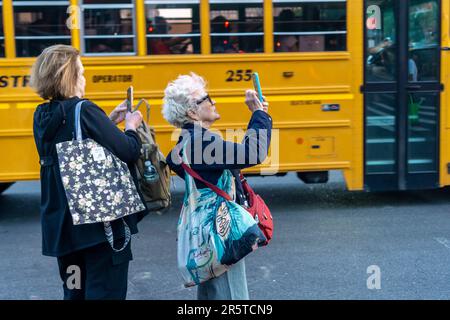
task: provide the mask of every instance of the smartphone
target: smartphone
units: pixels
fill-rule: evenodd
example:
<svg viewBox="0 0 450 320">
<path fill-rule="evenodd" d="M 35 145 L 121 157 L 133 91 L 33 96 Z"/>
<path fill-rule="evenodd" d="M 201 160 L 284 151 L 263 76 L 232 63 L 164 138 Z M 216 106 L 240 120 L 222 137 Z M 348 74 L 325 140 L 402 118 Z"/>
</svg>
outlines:
<svg viewBox="0 0 450 320">
<path fill-rule="evenodd" d="M 257 72 L 254 72 L 252 75 L 253 82 L 254 88 L 258 95 L 259 100 L 262 102 L 264 101 L 263 97 L 260 83 L 259 76 Z"/>
<path fill-rule="evenodd" d="M 133 88 L 134 87 L 130 86 L 129 87 L 127 90 L 127 112 L 132 112 L 133 100 Z"/>
</svg>

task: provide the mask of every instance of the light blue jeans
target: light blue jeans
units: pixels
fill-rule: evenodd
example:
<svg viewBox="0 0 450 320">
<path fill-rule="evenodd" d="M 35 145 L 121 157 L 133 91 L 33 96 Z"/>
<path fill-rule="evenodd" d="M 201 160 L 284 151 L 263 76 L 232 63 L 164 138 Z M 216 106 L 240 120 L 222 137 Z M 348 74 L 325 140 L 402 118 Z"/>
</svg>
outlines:
<svg viewBox="0 0 450 320">
<path fill-rule="evenodd" d="M 199 300 L 249 300 L 249 297 L 247 283 L 244 258 L 232 266 L 229 270 L 220 276 L 207 281 L 198 285 L 197 298 Z"/>
</svg>

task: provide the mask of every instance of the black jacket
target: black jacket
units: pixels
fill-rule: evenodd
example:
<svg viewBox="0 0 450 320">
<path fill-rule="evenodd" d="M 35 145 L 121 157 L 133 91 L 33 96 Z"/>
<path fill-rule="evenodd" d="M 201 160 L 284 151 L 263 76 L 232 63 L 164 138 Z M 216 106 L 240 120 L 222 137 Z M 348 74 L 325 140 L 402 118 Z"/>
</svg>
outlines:
<svg viewBox="0 0 450 320">
<path fill-rule="evenodd" d="M 185 172 L 178 160 L 177 152 L 182 155 L 181 146 L 186 143 L 187 158 L 190 165 L 201 177 L 212 184 L 216 185 L 224 170 L 229 168 L 235 178 L 236 192 L 236 199 L 239 204 L 243 204 L 244 198 L 242 187 L 239 177 L 240 170 L 249 167 L 262 163 L 266 157 L 270 144 L 271 139 L 272 121 L 271 117 L 264 111 L 258 110 L 253 113 L 248 125 L 246 134 L 242 143 L 235 143 L 224 140 L 218 135 L 206 129 L 193 124 L 188 124 L 184 126 L 176 146 L 171 150 L 166 159 L 169 166 L 177 175 L 184 179 L 185 177 Z M 196 187 L 200 189 L 207 186 L 200 181 L 195 180 Z M 203 156 L 211 154 L 211 160 Z"/>
<path fill-rule="evenodd" d="M 75 106 L 80 100 L 77 96 L 63 101 L 52 101 L 39 105 L 34 114 L 33 128 L 35 141 L 41 161 L 40 175 L 41 179 L 41 205 L 40 209 L 42 229 L 42 249 L 44 255 L 53 256 L 63 256 L 72 252 L 99 244 L 107 241 L 102 223 L 88 224 L 74 226 L 61 180 L 55 145 L 60 142 L 72 140 L 74 136 L 74 116 Z M 103 110 L 87 99 L 83 104 L 81 110 L 81 124 L 83 139 L 90 138 L 109 150 L 120 159 L 127 163 L 136 184 L 137 182 L 137 175 L 133 164 L 140 156 L 141 142 L 139 137 L 134 131 L 129 130 L 124 133 L 110 120 Z M 142 212 L 125 217 L 133 235 L 138 232 L 137 224 L 147 212 Z M 112 223 L 114 238 L 119 239 L 124 237 L 124 228 L 121 219 Z"/>
</svg>

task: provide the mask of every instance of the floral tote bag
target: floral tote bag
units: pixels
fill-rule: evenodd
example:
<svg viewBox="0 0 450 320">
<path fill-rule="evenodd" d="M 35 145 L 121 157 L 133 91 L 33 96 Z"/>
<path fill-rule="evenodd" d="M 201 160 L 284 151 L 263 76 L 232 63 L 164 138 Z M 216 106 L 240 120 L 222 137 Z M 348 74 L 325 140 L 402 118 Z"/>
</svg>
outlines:
<svg viewBox="0 0 450 320">
<path fill-rule="evenodd" d="M 184 280 L 185 287 L 194 286 L 211 279 L 219 276 L 228 270 L 231 266 L 263 244 L 266 240 L 253 217 L 242 207 L 233 201 L 227 200 L 208 188 L 197 189 L 194 178 L 186 172 L 185 177 L 186 190 L 177 228 L 177 254 L 178 266 Z M 217 186 L 235 199 L 235 186 L 232 173 L 226 169 L 220 178 Z M 187 166 L 187 160 L 184 154 L 183 161 Z"/>
<path fill-rule="evenodd" d="M 130 239 L 131 235 L 128 225 L 124 221 L 126 241 L 121 249 L 115 249 L 113 243 L 113 236 L 110 222 L 146 209 L 140 198 L 127 165 L 108 150 L 93 140 L 82 138 L 80 119 L 81 108 L 83 101 L 79 101 L 75 108 L 75 128 L 76 140 L 57 143 L 56 148 L 62 181 L 74 225 L 104 222 L 105 235 L 113 250 L 120 251 L 126 247 Z"/>
</svg>

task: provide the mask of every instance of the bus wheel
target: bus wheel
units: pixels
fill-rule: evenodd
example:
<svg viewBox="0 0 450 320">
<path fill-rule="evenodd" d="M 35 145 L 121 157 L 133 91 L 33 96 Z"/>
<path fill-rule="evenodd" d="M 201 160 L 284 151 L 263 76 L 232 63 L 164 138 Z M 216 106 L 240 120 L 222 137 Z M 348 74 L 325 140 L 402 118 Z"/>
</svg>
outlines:
<svg viewBox="0 0 450 320">
<path fill-rule="evenodd" d="M 312 172 L 297 172 L 297 175 L 299 179 L 300 179 L 306 184 L 327 183 L 329 178 L 329 174 L 328 171 L 316 171 Z"/>
<path fill-rule="evenodd" d="M 0 194 L 7 189 L 12 185 L 13 185 L 13 181 L 12 183 L 0 183 Z"/>
</svg>

